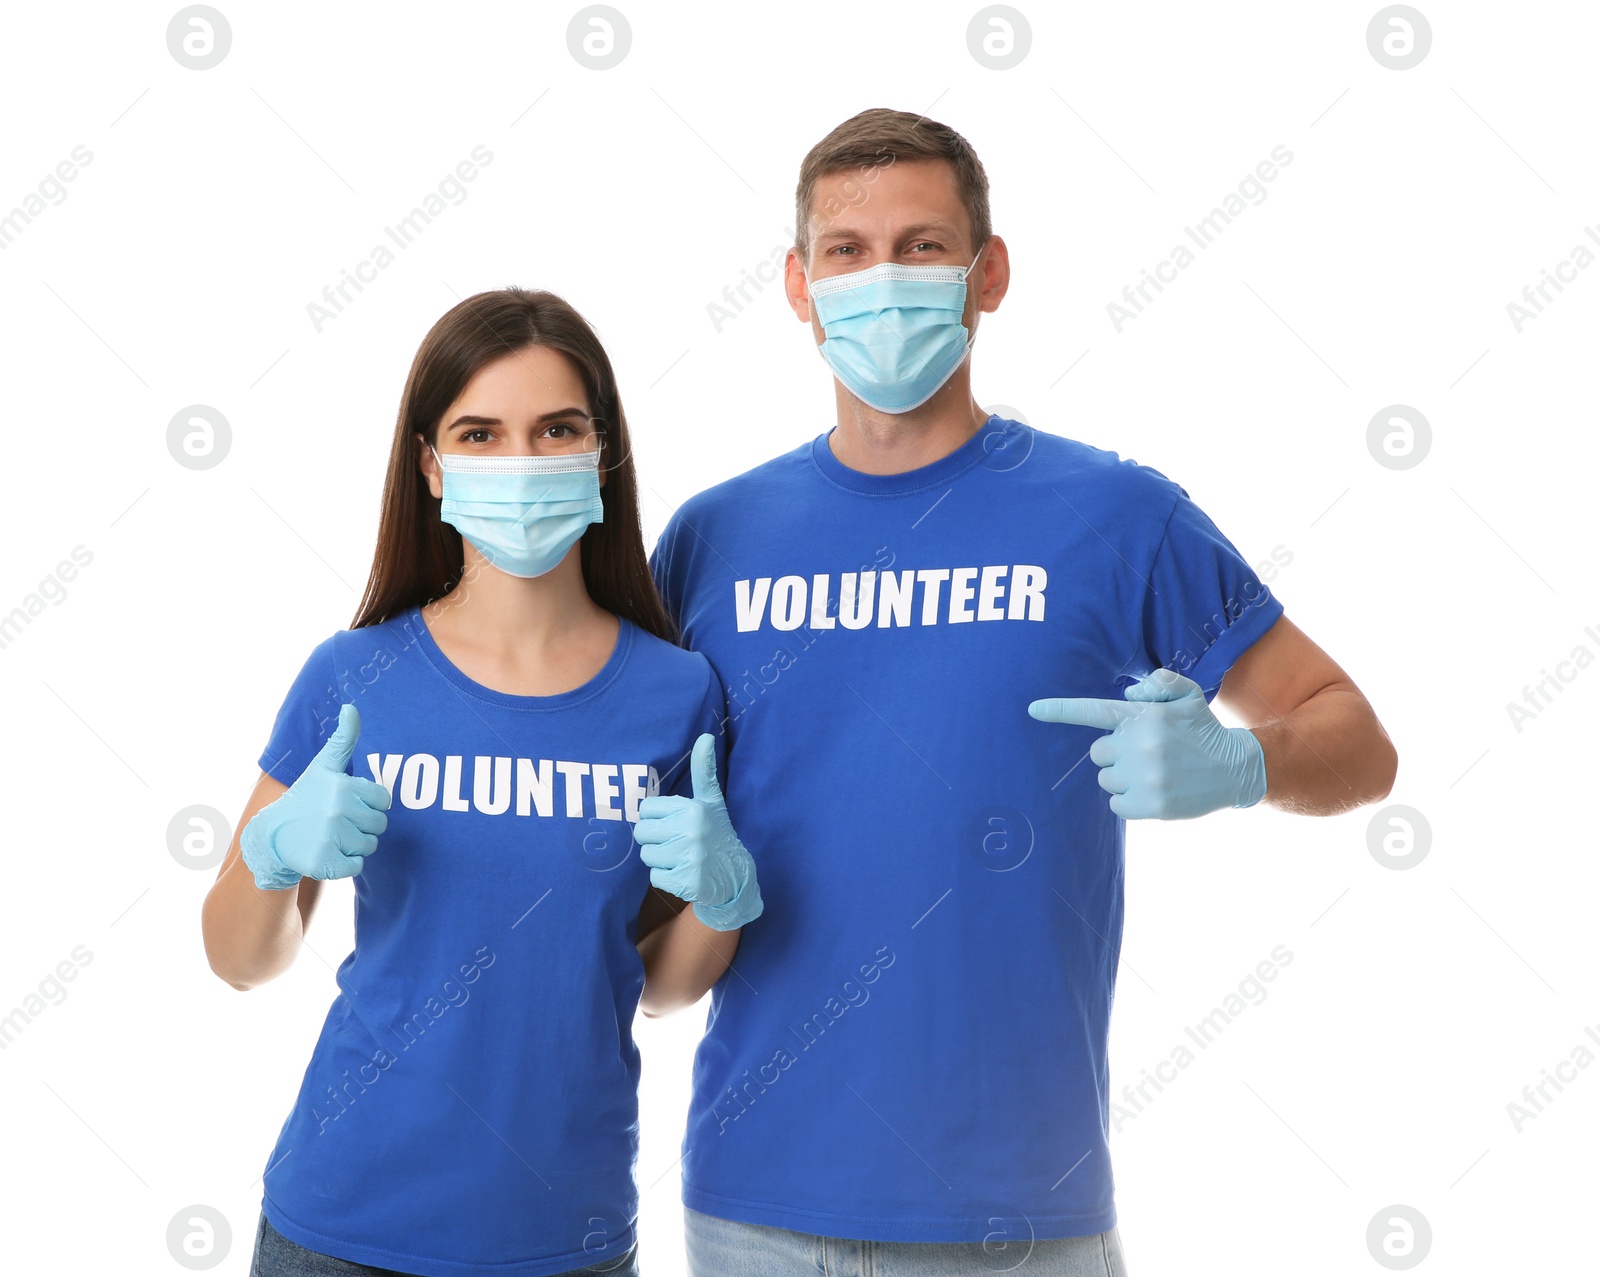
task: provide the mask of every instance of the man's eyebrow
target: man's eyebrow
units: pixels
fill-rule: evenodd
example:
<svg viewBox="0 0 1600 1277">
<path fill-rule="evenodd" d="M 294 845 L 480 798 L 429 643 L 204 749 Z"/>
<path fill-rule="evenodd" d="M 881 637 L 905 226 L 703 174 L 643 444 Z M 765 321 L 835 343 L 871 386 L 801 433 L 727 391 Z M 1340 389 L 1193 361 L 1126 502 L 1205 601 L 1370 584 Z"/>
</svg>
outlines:
<svg viewBox="0 0 1600 1277">
<path fill-rule="evenodd" d="M 452 429 L 459 426 L 491 426 L 504 424 L 500 418 L 471 415 L 462 415 L 451 422 L 447 428 Z M 576 416 L 587 420 L 589 415 L 584 408 L 571 407 L 540 414 L 535 420 L 540 423 L 547 422 L 567 417 Z"/>
<path fill-rule="evenodd" d="M 946 236 L 954 232 L 956 228 L 952 224 L 941 221 L 929 221 L 904 228 L 896 233 L 896 238 L 902 239 L 931 232 Z M 841 227 L 822 232 L 817 237 L 817 241 L 854 240 L 865 238 L 864 233 L 857 228 Z"/>
</svg>

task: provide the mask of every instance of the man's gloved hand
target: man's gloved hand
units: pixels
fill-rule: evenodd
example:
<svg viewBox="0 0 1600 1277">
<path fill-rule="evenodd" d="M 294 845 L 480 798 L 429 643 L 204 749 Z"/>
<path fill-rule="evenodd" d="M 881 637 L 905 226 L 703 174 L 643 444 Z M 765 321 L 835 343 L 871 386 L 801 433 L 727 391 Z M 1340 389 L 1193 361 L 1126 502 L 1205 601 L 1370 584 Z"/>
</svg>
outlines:
<svg viewBox="0 0 1600 1277">
<path fill-rule="evenodd" d="M 345 773 L 360 733 L 360 716 L 354 704 L 342 704 L 337 727 L 300 776 L 277 800 L 258 811 L 240 834 L 241 856 L 254 874 L 258 889 L 281 890 L 297 885 L 301 877 L 330 880 L 359 874 L 365 856 L 377 849 L 377 835 L 385 831 L 390 795 L 381 784 Z"/>
<path fill-rule="evenodd" d="M 692 749 L 690 763 L 693 797 L 652 795 L 641 799 L 634 834 L 643 862 L 651 867 L 651 885 L 692 903 L 697 918 L 706 926 L 721 931 L 735 930 L 760 915 L 763 907 L 753 860 L 731 825 L 717 777 L 713 737 L 702 732 Z"/>
<path fill-rule="evenodd" d="M 1027 712 L 1038 720 L 1110 730 L 1110 734 L 1096 739 L 1088 752 L 1091 761 L 1101 768 L 1097 783 L 1111 794 L 1110 810 L 1124 818 L 1186 819 L 1226 807 L 1250 807 L 1266 794 L 1264 755 L 1259 741 L 1249 729 L 1225 727 L 1213 714 L 1198 683 L 1169 669 L 1158 669 L 1125 690 L 1125 701 L 1084 698 L 1047 699 L 1031 702 Z"/>
</svg>

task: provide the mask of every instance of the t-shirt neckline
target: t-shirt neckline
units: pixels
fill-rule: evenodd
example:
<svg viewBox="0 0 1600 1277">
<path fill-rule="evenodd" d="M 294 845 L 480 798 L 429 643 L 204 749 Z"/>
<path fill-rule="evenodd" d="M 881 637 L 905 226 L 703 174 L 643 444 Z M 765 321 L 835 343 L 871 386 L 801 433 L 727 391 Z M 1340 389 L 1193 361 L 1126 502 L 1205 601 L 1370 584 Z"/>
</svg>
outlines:
<svg viewBox="0 0 1600 1277">
<path fill-rule="evenodd" d="M 1002 422 L 1006 430 L 1027 428 L 991 413 L 982 427 L 953 452 L 926 465 L 910 470 L 892 474 L 870 474 L 845 466 L 832 452 L 828 439 L 837 427 L 832 427 L 815 438 L 811 446 L 812 460 L 824 477 L 833 484 L 851 491 L 871 495 L 897 495 L 914 493 L 951 480 L 980 463 L 989 455 L 988 439 L 992 436 L 994 423 Z"/>
<path fill-rule="evenodd" d="M 636 627 L 627 617 L 618 615 L 619 626 L 616 640 L 606 661 L 595 675 L 577 687 L 561 693 L 545 696 L 521 695 L 502 692 L 488 687 L 470 678 L 450 661 L 438 645 L 427 625 L 420 606 L 415 606 L 407 615 L 408 628 L 413 630 L 425 657 L 440 675 L 460 690 L 476 699 L 511 709 L 535 712 L 546 712 L 563 710 L 589 700 L 603 692 L 620 673 L 632 650 Z"/>
</svg>

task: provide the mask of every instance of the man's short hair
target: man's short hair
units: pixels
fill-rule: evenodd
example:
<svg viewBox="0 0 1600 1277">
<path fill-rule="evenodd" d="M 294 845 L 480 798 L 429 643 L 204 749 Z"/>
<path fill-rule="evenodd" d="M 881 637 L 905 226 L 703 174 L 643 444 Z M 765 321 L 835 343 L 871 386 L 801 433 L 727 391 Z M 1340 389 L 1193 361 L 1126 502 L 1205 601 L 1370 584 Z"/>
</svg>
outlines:
<svg viewBox="0 0 1600 1277">
<path fill-rule="evenodd" d="M 863 203 L 869 197 L 874 171 L 900 161 L 943 160 L 952 166 L 958 190 L 970 222 L 975 253 L 992 235 L 987 176 L 968 140 L 948 126 L 908 112 L 873 107 L 839 124 L 809 151 L 802 163 L 796 193 L 796 247 L 803 261 L 809 263 L 813 228 L 826 226 L 849 208 Z M 849 170 L 860 170 L 849 186 L 844 205 L 824 210 L 812 210 L 815 186 L 822 177 Z"/>
</svg>

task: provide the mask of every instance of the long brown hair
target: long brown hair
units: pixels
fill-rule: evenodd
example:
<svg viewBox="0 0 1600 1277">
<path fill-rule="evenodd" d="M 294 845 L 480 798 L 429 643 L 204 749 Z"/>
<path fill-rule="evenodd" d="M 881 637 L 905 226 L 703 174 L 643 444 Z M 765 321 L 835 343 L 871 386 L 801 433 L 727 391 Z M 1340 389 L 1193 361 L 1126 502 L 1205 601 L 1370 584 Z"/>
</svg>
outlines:
<svg viewBox="0 0 1600 1277">
<path fill-rule="evenodd" d="M 564 354 L 582 379 L 601 440 L 603 522 L 589 525 L 581 539 L 580 555 L 586 590 L 596 604 L 671 642 L 677 631 L 657 591 L 643 546 L 636 482 L 626 421 L 611 364 L 593 329 L 567 301 L 549 291 L 509 288 L 476 294 L 460 302 L 437 321 L 420 344 L 403 390 L 385 481 L 377 543 L 369 577 L 351 628 L 377 624 L 444 596 L 461 580 L 464 562 L 461 534 L 440 518 L 440 500 L 432 496 L 417 462 L 416 435 L 433 444 L 444 413 L 483 366 L 509 353 L 538 345 Z"/>
</svg>

